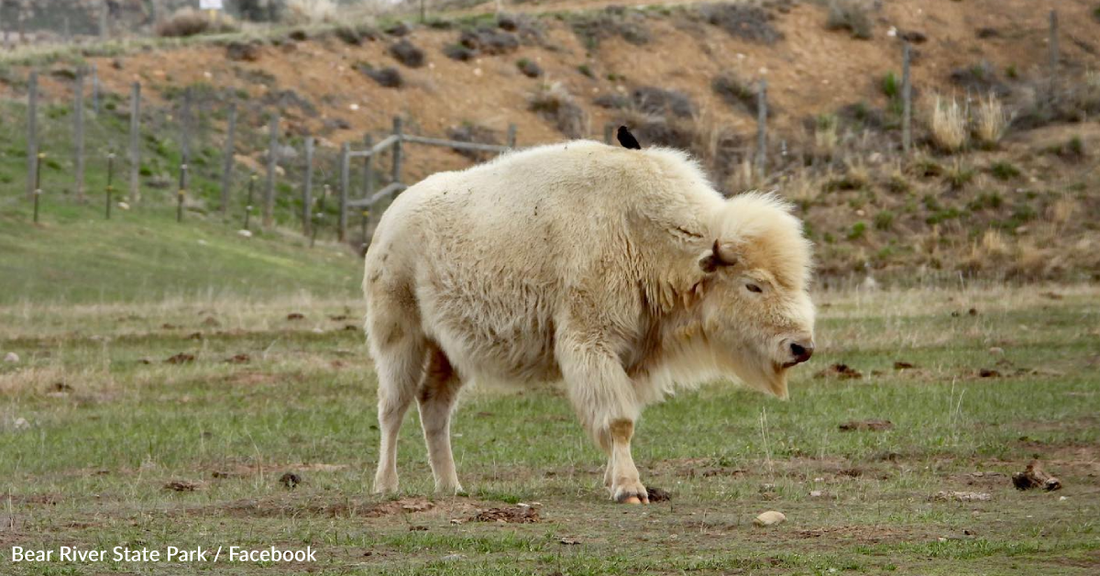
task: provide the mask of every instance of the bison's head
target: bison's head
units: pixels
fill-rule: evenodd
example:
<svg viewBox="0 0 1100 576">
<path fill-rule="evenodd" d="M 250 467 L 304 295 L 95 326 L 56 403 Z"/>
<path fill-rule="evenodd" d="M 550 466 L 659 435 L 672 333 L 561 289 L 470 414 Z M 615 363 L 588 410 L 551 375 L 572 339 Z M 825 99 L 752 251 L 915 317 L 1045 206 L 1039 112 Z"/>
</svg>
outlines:
<svg viewBox="0 0 1100 576">
<path fill-rule="evenodd" d="M 707 287 L 700 311 L 704 327 L 714 354 L 719 357 L 748 385 L 782 398 L 787 398 L 787 370 L 811 358 L 813 353 L 815 310 L 807 291 L 811 268 L 811 244 L 803 235 L 801 222 L 791 214 L 789 205 L 775 196 L 752 193 L 731 198 L 715 218 L 713 228 L 718 233 L 713 245 L 700 256 L 699 263 L 705 274 Z"/>
</svg>

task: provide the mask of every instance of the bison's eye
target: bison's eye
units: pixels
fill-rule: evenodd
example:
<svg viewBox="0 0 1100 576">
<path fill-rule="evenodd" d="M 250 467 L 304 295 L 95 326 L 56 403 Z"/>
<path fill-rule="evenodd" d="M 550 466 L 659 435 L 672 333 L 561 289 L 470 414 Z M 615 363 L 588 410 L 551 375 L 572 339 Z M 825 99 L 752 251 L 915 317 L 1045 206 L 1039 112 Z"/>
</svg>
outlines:
<svg viewBox="0 0 1100 576">
<path fill-rule="evenodd" d="M 755 293 L 762 293 L 762 288 L 756 284 L 749 283 L 745 285 L 745 286 L 748 291 Z"/>
</svg>

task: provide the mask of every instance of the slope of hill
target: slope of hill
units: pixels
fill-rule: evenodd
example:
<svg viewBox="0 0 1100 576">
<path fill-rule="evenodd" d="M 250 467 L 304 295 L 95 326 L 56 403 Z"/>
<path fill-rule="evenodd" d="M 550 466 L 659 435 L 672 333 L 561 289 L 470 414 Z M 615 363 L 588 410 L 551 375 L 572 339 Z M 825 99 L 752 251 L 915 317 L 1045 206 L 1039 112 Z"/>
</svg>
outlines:
<svg viewBox="0 0 1100 576">
<path fill-rule="evenodd" d="M 325 296 L 353 296 L 357 291 L 362 272 L 358 258 L 349 250 L 330 244 L 320 244 L 310 250 L 303 240 L 276 233 L 245 238 L 223 224 L 198 220 L 191 214 L 184 223 L 175 223 L 173 212 L 146 207 L 137 212 L 115 209 L 112 220 L 105 220 L 98 207 L 53 206 L 41 225 L 32 225 L 27 208 L 9 205 L 0 210 L 0 306 L 27 301 L 42 304 L 54 302 L 85 303 L 156 301 L 174 297 L 214 300 L 237 297 L 265 297 L 294 294 Z"/>
<path fill-rule="evenodd" d="M 245 111 L 245 122 L 259 132 L 265 111 L 280 109 L 285 137 L 295 146 L 306 133 L 316 135 L 330 155 L 341 142 L 360 142 L 365 133 L 385 133 L 395 115 L 405 117 L 406 131 L 503 142 L 508 124 L 517 124 L 520 146 L 582 136 L 601 138 L 605 123 L 632 124 L 644 143 L 686 147 L 700 156 L 718 187 L 730 194 L 751 187 L 776 188 L 797 202 L 820 249 L 822 269 L 831 275 L 877 270 L 908 275 L 914 270 L 1020 278 L 1088 278 L 1100 273 L 1094 237 L 1100 210 L 1095 150 L 1100 134 L 1091 118 L 1100 112 L 1096 6 L 1089 0 L 894 0 L 852 15 L 836 15 L 822 2 L 751 2 L 609 6 L 601 0 L 548 0 L 512 5 L 513 16 L 497 18 L 486 4 L 410 27 L 386 21 L 268 30 L 187 43 L 173 48 L 89 52 L 108 91 L 125 95 L 131 81 L 142 80 L 152 106 L 177 106 L 182 87 L 190 86 L 200 105 L 219 110 L 232 100 Z M 968 109 L 987 94 L 996 94 L 1017 119 L 1003 141 L 948 155 L 929 143 L 929 122 L 936 93 L 959 98 Z M 913 43 L 918 153 L 904 158 L 896 153 L 900 137 L 897 92 L 902 37 Z M 767 178 L 753 171 L 756 81 L 768 80 L 771 170 Z M 1059 10 L 1059 68 L 1066 101 L 1076 99 L 1069 113 L 1052 114 L 1048 95 L 1048 11 Z M 436 171 L 468 166 L 472 159 L 448 150 L 413 148 L 406 164 L 406 180 L 414 181 Z M 43 89 L 56 97 L 68 96 L 71 83 L 65 73 L 43 76 Z M 18 66 L 0 84 L 0 95 L 21 96 Z M 262 146 L 240 148 L 240 160 L 261 167 Z M 71 69 L 75 63 L 63 58 L 50 64 L 52 71 Z"/>
</svg>

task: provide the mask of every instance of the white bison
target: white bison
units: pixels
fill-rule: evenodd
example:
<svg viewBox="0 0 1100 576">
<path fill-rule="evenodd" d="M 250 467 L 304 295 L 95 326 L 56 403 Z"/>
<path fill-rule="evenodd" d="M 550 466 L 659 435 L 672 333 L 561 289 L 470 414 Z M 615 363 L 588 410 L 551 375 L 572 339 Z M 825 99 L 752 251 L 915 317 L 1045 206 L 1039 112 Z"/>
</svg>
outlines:
<svg viewBox="0 0 1100 576">
<path fill-rule="evenodd" d="M 787 398 L 787 370 L 812 356 L 815 311 L 807 292 L 812 250 L 789 206 L 774 196 L 752 193 L 724 200 L 685 154 L 667 149 L 627 150 L 586 140 L 519 151 L 465 171 L 437 174 L 406 190 L 383 216 L 366 256 L 364 286 L 367 303 L 366 329 L 379 380 L 380 457 L 375 482 L 376 493 L 397 489 L 396 451 L 399 426 L 414 397 L 417 401 L 437 491 L 461 491 L 450 447 L 449 420 L 460 386 L 472 380 L 532 382 L 563 381 L 581 422 L 608 457 L 605 480 L 615 501 L 636 503 L 649 501 L 631 454 L 630 443 L 641 409 L 676 389 L 721 376 L 735 376 L 748 385 L 781 398 Z"/>
</svg>

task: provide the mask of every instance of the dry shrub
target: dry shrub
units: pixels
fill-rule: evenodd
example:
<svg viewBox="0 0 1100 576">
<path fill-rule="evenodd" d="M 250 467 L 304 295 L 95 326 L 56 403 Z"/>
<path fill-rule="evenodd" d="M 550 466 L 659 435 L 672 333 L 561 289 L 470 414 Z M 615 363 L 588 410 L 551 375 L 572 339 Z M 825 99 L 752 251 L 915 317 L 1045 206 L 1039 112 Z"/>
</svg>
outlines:
<svg viewBox="0 0 1100 576">
<path fill-rule="evenodd" d="M 815 153 L 820 157 L 828 159 L 834 155 L 839 142 L 838 127 L 839 123 L 836 114 L 822 114 L 817 117 L 814 126 L 814 141 Z"/>
<path fill-rule="evenodd" d="M 936 146 L 947 152 L 955 152 L 963 148 L 966 144 L 968 135 L 966 115 L 956 99 L 947 100 L 936 94 L 933 104 L 931 123 L 931 136 Z"/>
<path fill-rule="evenodd" d="M 185 8 L 176 12 L 169 18 L 156 25 L 156 35 L 163 37 L 186 37 L 203 34 L 210 34 L 234 32 L 239 30 L 239 24 L 231 17 L 221 13 L 215 18 L 204 12 L 191 8 Z"/>
<path fill-rule="evenodd" d="M 733 37 L 766 44 L 771 44 L 783 38 L 783 34 L 772 25 L 770 15 L 763 7 L 738 3 L 712 3 L 699 6 L 699 12 L 708 23 L 724 30 Z"/>
<path fill-rule="evenodd" d="M 1078 205 L 1076 200 L 1067 196 L 1063 196 L 1048 206 L 1047 213 L 1048 220 L 1057 227 L 1063 226 L 1070 222 L 1078 210 Z"/>
<path fill-rule="evenodd" d="M 447 135 L 450 140 L 461 142 L 498 145 L 500 141 L 495 131 L 485 126 L 470 122 L 466 122 L 461 125 L 452 127 L 447 130 Z M 454 148 L 455 152 L 475 162 L 481 162 L 493 157 L 496 153 L 482 151 Z"/>
<path fill-rule="evenodd" d="M 542 117 L 553 122 L 559 131 L 571 138 L 580 138 L 587 132 L 588 119 L 584 111 L 575 101 L 573 97 L 560 82 L 540 84 L 528 97 L 528 109 Z"/>
<path fill-rule="evenodd" d="M 388 51 L 393 57 L 406 66 L 413 68 L 418 68 L 424 65 L 426 60 L 425 52 L 407 40 L 403 39 L 389 47 Z"/>
<path fill-rule="evenodd" d="M 975 134 L 979 142 L 988 146 L 995 146 L 1006 133 L 1010 120 L 1009 116 L 1002 102 L 994 94 L 990 93 L 987 98 L 980 100 L 976 116 Z"/>
<path fill-rule="evenodd" d="M 337 7 L 333 0 L 287 0 L 283 20 L 290 24 L 307 24 L 330 23 L 337 21 Z"/>
<path fill-rule="evenodd" d="M 830 30 L 847 29 L 855 39 L 870 39 L 872 35 L 873 24 L 870 12 L 874 9 L 872 0 L 830 0 L 826 28 Z"/>
</svg>

